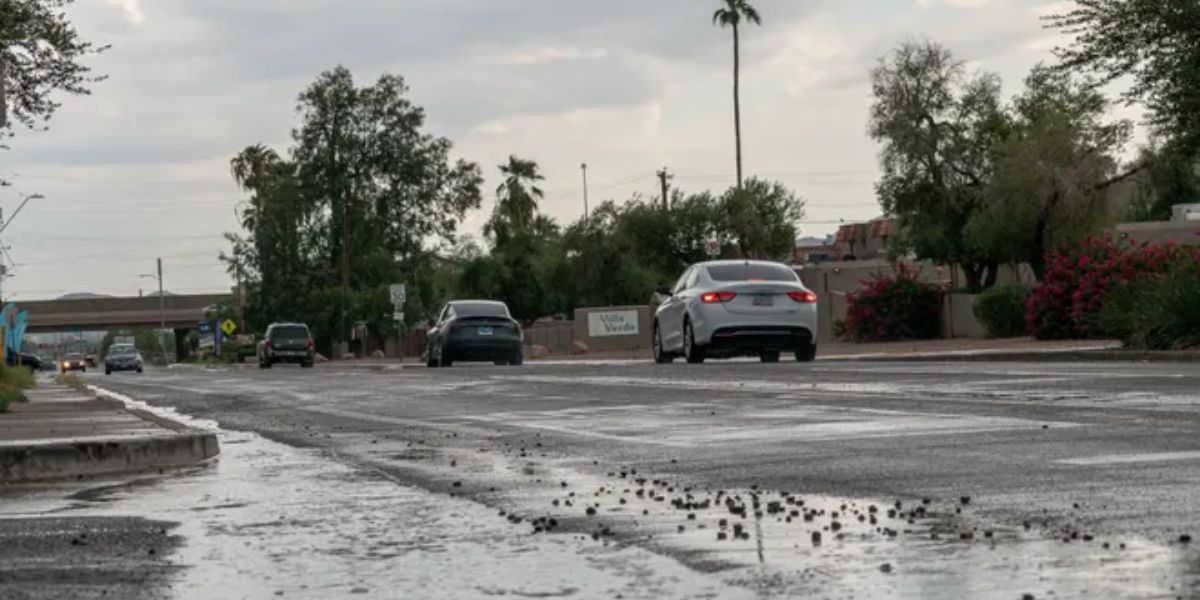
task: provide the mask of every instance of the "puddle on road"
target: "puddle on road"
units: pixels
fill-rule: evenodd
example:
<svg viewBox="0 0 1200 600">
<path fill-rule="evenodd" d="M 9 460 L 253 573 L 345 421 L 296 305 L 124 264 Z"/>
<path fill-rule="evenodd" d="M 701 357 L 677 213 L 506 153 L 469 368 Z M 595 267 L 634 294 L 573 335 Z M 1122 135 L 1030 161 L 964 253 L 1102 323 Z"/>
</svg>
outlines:
<svg viewBox="0 0 1200 600">
<path fill-rule="evenodd" d="M 81 493 L 78 484 L 34 487 L 29 495 L 5 500 L 0 517 L 53 513 L 78 516 L 132 514 L 181 523 L 176 532 L 187 541 L 172 558 L 184 568 L 174 588 L 175 597 L 186 599 L 271 598 L 524 598 L 750 598 L 753 592 L 724 584 L 718 576 L 699 574 L 673 560 L 633 546 L 585 542 L 572 535 L 535 535 L 512 526 L 493 511 L 475 502 L 433 494 L 397 483 L 383 474 L 345 466 L 314 450 L 295 449 L 248 433 L 221 432 L 222 453 L 215 462 L 174 476 L 138 480 L 127 485 L 102 484 Z M 213 425 L 188 420 L 205 428 Z"/>
<path fill-rule="evenodd" d="M 972 598 L 1168 598 L 1197 596 L 1200 559 L 1194 551 L 1133 540 L 1053 540 L 1044 530 L 1003 529 L 980 519 L 958 499 L 905 500 L 897 511 L 892 499 L 849 499 L 749 490 L 688 490 L 644 472 L 595 477 L 579 461 L 510 456 L 497 452 L 458 455 L 459 469 L 447 473 L 450 456 L 387 443 L 346 446 L 347 457 L 425 470 L 441 478 L 461 477 L 464 490 L 485 489 L 499 481 L 520 481 L 516 488 L 479 496 L 506 509 L 504 517 L 476 502 L 433 494 L 398 483 L 381 471 L 345 466 L 314 450 L 298 450 L 249 434 L 221 432 L 222 455 L 216 463 L 170 478 L 144 480 L 133 486 L 106 486 L 65 499 L 61 488 L 4 504 L 0 515 L 45 513 L 48 498 L 57 498 L 66 514 L 140 515 L 182 523 L 177 532 L 188 541 L 174 558 L 185 568 L 175 590 L 179 599 L 295 597 L 437 598 L 542 597 L 587 598 Z M 555 519 L 551 534 L 534 534 L 534 522 L 545 525 Z M 171 410 L 151 410 L 179 419 Z"/>
</svg>

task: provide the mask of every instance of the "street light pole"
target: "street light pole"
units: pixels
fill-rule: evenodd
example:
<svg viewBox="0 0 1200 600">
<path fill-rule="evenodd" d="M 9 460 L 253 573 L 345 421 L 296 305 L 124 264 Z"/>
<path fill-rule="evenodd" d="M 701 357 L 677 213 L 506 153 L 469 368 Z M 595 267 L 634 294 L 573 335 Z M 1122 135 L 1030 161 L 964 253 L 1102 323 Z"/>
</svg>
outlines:
<svg viewBox="0 0 1200 600">
<path fill-rule="evenodd" d="M 169 363 L 169 359 L 166 350 L 166 346 L 163 340 L 163 331 L 165 331 L 165 299 L 163 281 L 162 258 L 156 259 L 157 270 L 157 274 L 144 274 L 139 276 L 142 278 L 149 278 L 154 279 L 158 282 L 159 294 L 160 322 L 160 328 L 159 335 L 157 336 L 160 347 L 160 351 L 165 365 Z"/>
<path fill-rule="evenodd" d="M 0 233 L 3 233 L 30 200 L 41 199 L 45 198 L 40 194 L 33 194 L 25 197 L 22 202 L 10 217 L 0 225 Z"/>
</svg>

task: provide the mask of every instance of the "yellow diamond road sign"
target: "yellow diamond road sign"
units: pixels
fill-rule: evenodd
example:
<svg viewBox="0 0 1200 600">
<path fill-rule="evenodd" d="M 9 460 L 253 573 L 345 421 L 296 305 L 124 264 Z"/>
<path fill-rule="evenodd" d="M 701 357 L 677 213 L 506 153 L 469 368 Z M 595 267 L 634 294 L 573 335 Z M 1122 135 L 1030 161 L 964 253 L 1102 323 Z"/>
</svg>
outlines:
<svg viewBox="0 0 1200 600">
<path fill-rule="evenodd" d="M 231 319 L 227 319 L 221 323 L 221 329 L 228 335 L 232 336 L 238 328 L 235 322 Z"/>
</svg>

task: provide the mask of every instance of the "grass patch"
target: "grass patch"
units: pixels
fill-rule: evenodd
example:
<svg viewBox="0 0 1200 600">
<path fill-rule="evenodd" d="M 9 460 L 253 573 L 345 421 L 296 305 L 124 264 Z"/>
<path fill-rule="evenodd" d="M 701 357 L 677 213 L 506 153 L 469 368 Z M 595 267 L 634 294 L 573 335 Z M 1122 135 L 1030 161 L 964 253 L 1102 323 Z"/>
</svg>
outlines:
<svg viewBox="0 0 1200 600">
<path fill-rule="evenodd" d="M 86 391 L 86 385 L 79 376 L 73 373 L 63 373 L 55 376 L 55 382 L 62 385 L 81 391 Z"/>
</svg>

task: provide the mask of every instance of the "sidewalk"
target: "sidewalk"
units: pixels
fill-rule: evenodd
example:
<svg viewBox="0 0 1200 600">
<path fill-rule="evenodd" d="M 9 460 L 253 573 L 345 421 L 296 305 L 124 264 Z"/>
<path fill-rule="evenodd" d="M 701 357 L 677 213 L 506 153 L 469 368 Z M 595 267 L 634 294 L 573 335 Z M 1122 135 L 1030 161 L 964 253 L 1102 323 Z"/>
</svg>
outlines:
<svg viewBox="0 0 1200 600">
<path fill-rule="evenodd" d="M 43 381 L 36 387 L 25 392 L 30 402 L 11 404 L 7 413 L 0 414 L 0 484 L 39 480 L 73 478 L 183 466 L 203 461 L 216 455 L 220 451 L 215 434 L 195 430 L 151 414 L 129 409 L 117 400 L 100 399 L 68 387 Z"/>
</svg>

